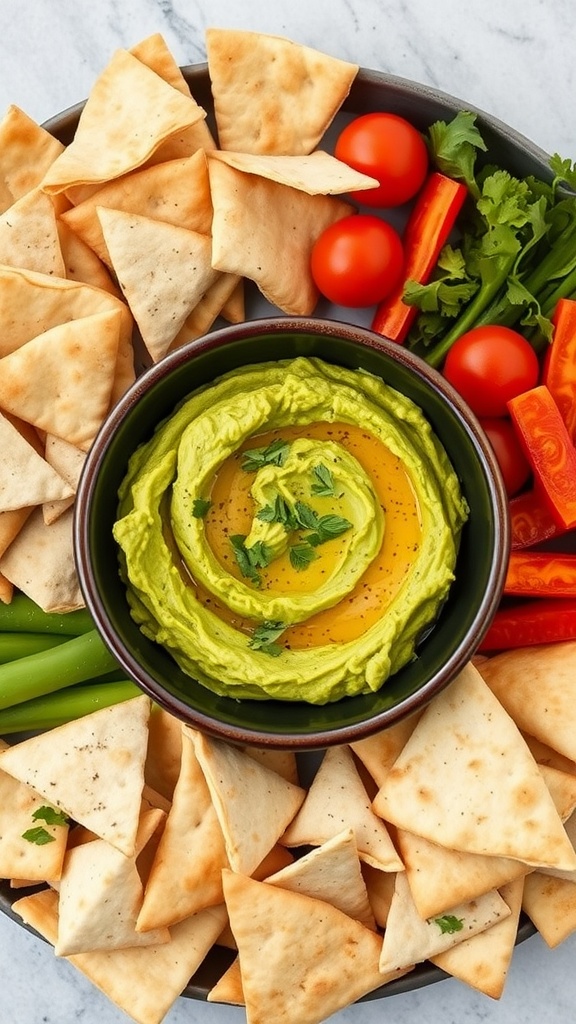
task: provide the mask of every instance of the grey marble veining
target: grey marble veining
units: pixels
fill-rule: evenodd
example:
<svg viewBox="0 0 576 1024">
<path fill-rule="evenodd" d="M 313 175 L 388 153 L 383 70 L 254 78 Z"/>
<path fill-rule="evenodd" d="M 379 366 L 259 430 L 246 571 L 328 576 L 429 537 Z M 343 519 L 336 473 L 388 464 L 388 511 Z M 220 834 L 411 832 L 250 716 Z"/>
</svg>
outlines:
<svg viewBox="0 0 576 1024">
<path fill-rule="evenodd" d="M 204 29 L 209 25 L 246 28 L 281 34 L 357 63 L 435 86 L 501 118 L 549 152 L 576 159 L 576 76 L 572 0 L 401 0 L 257 0 L 241 5 L 228 0 L 102 0 L 89 4 L 80 0 L 2 0 L 0 7 L 0 116 L 9 103 L 16 103 L 39 122 L 83 98 L 117 46 L 130 46 L 154 31 L 162 31 L 180 64 L 204 61 Z M 537 936 L 517 948 L 504 995 L 497 1003 L 452 980 L 400 996 L 355 1005 L 331 1018 L 337 1024 L 422 1024 L 542 1024 L 565 1024 L 576 1019 L 576 936 L 556 950 L 548 950 Z M 67 963 L 56 959 L 50 947 L 0 915 L 0 1024 L 121 1024 L 128 1020 Z M 167 1024 L 243 1024 L 243 1010 L 179 999 L 166 1018 Z"/>
</svg>

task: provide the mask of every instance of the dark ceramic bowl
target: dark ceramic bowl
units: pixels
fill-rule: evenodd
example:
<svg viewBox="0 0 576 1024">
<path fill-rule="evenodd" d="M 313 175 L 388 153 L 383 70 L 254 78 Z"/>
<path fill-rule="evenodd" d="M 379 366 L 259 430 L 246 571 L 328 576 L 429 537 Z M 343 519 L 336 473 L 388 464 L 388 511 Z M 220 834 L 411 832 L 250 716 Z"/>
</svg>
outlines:
<svg viewBox="0 0 576 1024">
<path fill-rule="evenodd" d="M 78 569 L 85 600 L 103 637 L 123 668 L 154 700 L 188 723 L 214 735 L 236 742 L 305 749 L 353 741 L 392 724 L 425 705 L 457 674 L 477 648 L 500 599 L 507 560 L 509 537 L 506 496 L 491 448 L 465 404 L 439 374 L 402 347 L 386 341 L 366 329 L 334 321 L 281 317 L 257 320 L 216 331 L 170 355 L 144 373 L 120 401 L 90 450 L 77 496 L 75 538 Z M 312 356 L 350 368 L 361 368 L 381 377 L 420 406 L 444 446 L 457 473 L 470 508 L 470 518 L 464 527 L 454 583 L 434 627 L 418 648 L 418 657 L 392 676 L 376 694 L 344 698 L 322 706 L 299 702 L 241 700 L 218 696 L 182 672 L 165 649 L 144 637 L 130 615 L 125 588 L 118 571 L 118 549 L 112 535 L 118 490 L 133 451 L 151 436 L 157 424 L 171 413 L 177 403 L 199 387 L 236 368 L 300 355 Z"/>
</svg>

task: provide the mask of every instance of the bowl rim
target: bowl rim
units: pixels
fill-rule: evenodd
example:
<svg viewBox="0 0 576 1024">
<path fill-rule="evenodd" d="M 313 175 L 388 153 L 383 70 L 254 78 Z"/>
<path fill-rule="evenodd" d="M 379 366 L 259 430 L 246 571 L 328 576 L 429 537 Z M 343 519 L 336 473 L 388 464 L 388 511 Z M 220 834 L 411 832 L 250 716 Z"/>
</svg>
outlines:
<svg viewBox="0 0 576 1024">
<path fill-rule="evenodd" d="M 99 431 L 85 461 L 78 487 L 73 524 L 73 539 L 78 576 L 86 605 L 102 638 L 122 667 L 144 692 L 171 713 L 212 736 L 239 744 L 250 744 L 280 749 L 309 750 L 356 741 L 390 726 L 426 705 L 455 678 L 477 649 L 497 609 L 504 584 L 510 541 L 510 528 L 507 496 L 495 454 L 477 419 L 461 397 L 442 375 L 409 350 L 377 334 L 368 328 L 336 320 L 313 317 L 272 316 L 249 320 L 215 330 L 175 350 L 145 370 L 120 399 Z M 232 342 L 267 332 L 282 334 L 298 332 L 330 337 L 335 331 L 343 339 L 380 352 L 399 363 L 427 385 L 432 384 L 459 420 L 473 443 L 483 466 L 494 525 L 494 543 L 488 581 L 465 637 L 436 672 L 419 688 L 392 707 L 375 712 L 370 718 L 309 732 L 270 732 L 226 722 L 194 708 L 172 693 L 167 694 L 162 684 L 140 665 L 133 652 L 123 645 L 108 617 L 92 566 L 90 537 L 91 507 L 99 471 L 118 428 L 127 420 L 143 395 L 196 356 L 220 347 L 225 341 Z"/>
</svg>

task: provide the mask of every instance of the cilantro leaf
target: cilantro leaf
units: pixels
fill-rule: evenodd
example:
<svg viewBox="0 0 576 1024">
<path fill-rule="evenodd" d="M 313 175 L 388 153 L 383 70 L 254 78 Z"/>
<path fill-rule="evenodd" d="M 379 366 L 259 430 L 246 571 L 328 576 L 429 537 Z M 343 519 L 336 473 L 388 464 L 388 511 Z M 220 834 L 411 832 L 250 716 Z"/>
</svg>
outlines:
<svg viewBox="0 0 576 1024">
<path fill-rule="evenodd" d="M 297 521 L 293 512 L 288 503 L 280 494 L 277 494 L 273 503 L 263 506 L 256 514 L 256 518 L 264 522 L 271 523 L 280 523 L 289 532 L 297 527 Z"/>
<path fill-rule="evenodd" d="M 192 512 L 192 516 L 199 519 L 204 518 L 212 505 L 211 499 L 195 498 L 193 502 Z"/>
<path fill-rule="evenodd" d="M 242 469 L 247 472 L 256 471 L 266 465 L 273 465 L 282 466 L 286 459 L 290 445 L 288 441 L 278 438 L 265 447 L 248 450 L 243 453 Z"/>
<path fill-rule="evenodd" d="M 439 171 L 466 184 L 472 196 L 477 197 L 480 192 L 475 177 L 475 162 L 478 151 L 486 151 L 487 147 L 476 125 L 476 114 L 468 111 L 459 111 L 451 122 L 437 121 L 428 129 L 428 138 L 432 161 Z"/>
<path fill-rule="evenodd" d="M 305 529 L 317 529 L 319 518 L 315 510 L 305 503 L 297 500 L 294 507 L 294 512 L 298 525 Z"/>
<path fill-rule="evenodd" d="M 263 541 L 259 540 L 249 547 L 243 546 L 247 554 L 250 564 L 254 568 L 265 568 L 270 564 L 273 559 L 273 553 L 271 548 Z"/>
<path fill-rule="evenodd" d="M 320 496 L 335 496 L 335 488 L 333 476 L 329 468 L 322 463 L 312 469 L 315 480 L 312 484 L 311 489 L 311 493 Z"/>
<path fill-rule="evenodd" d="M 549 161 L 549 165 L 555 176 L 553 185 L 560 184 L 567 184 L 571 189 L 576 190 L 576 161 L 571 163 L 570 159 L 562 159 L 559 154 L 554 153 Z"/>
<path fill-rule="evenodd" d="M 318 557 L 312 545 L 306 540 L 302 541 L 290 546 L 289 551 L 289 557 L 292 567 L 298 571 L 306 569 L 314 559 Z"/>
<path fill-rule="evenodd" d="M 55 841 L 55 837 L 48 832 L 43 826 L 37 826 L 26 831 L 22 834 L 22 838 L 33 844 L 40 846 L 46 845 Z"/>
<path fill-rule="evenodd" d="M 243 535 L 232 535 L 229 538 L 238 566 L 243 576 L 248 579 L 258 587 L 261 583 L 261 579 L 252 562 L 245 544 L 246 537 Z"/>
<path fill-rule="evenodd" d="M 276 657 L 282 654 L 283 647 L 275 642 L 286 628 L 285 624 L 277 621 L 265 620 L 261 625 L 257 626 L 254 630 L 248 645 L 251 649 Z"/>
<path fill-rule="evenodd" d="M 454 915 L 446 914 L 434 919 L 434 921 L 439 927 L 442 934 L 453 934 L 463 929 L 464 923 L 463 919 L 458 918 Z"/>
<path fill-rule="evenodd" d="M 343 517 L 333 514 L 328 514 L 317 518 L 316 531 L 307 538 L 308 542 L 314 546 L 317 546 L 329 540 L 336 538 L 352 528 L 352 523 Z"/>
<path fill-rule="evenodd" d="M 69 824 L 69 819 L 65 812 L 46 805 L 43 805 L 32 813 L 33 820 L 42 820 L 46 822 L 46 824 L 63 826 Z"/>
</svg>

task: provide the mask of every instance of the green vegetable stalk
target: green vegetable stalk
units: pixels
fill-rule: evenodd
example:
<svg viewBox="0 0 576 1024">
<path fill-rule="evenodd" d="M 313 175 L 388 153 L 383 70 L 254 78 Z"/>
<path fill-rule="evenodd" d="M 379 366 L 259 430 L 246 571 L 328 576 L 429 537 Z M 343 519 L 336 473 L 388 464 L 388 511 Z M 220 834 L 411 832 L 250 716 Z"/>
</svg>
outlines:
<svg viewBox="0 0 576 1024">
<path fill-rule="evenodd" d="M 40 633 L 8 632 L 0 634 L 0 665 L 33 654 L 39 653 L 60 645 L 70 637 L 63 635 Z"/>
<path fill-rule="evenodd" d="M 17 632 L 61 634 L 67 636 L 78 635 L 94 629 L 94 623 L 87 609 L 82 609 L 61 614 L 45 612 L 22 592 L 14 593 L 12 600 L 9 604 L 0 604 L 0 632 Z"/>
<path fill-rule="evenodd" d="M 105 683 L 74 686 L 65 688 L 58 692 L 40 696 L 0 711 L 0 734 L 7 735 L 24 732 L 50 729 L 82 717 L 104 707 L 112 705 L 139 695 L 141 692 L 136 685 L 126 680 L 119 680 Z"/>
</svg>

